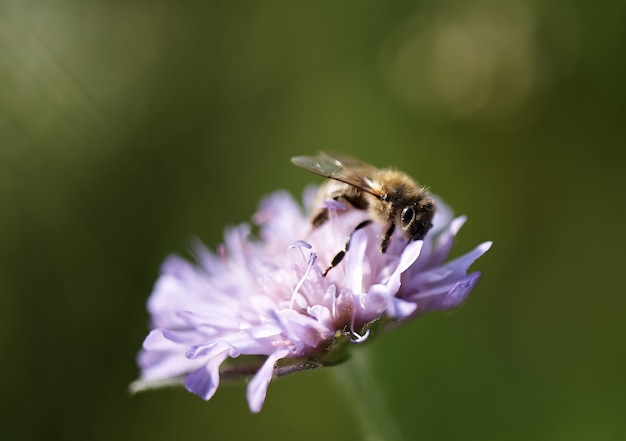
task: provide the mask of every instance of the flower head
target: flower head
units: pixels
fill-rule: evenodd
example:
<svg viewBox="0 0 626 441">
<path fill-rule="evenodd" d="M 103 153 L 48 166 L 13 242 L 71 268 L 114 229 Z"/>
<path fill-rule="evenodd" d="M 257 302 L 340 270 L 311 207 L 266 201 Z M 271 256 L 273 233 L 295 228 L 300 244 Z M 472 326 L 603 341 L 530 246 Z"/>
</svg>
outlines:
<svg viewBox="0 0 626 441">
<path fill-rule="evenodd" d="M 490 247 L 489 241 L 457 259 L 446 262 L 454 237 L 465 221 L 464 216 L 453 219 L 450 210 L 439 200 L 433 228 L 423 240 L 409 242 L 400 234 L 394 235 L 385 253 L 380 252 L 380 238 L 384 231 L 376 223 L 353 232 L 354 227 L 364 220 L 365 212 L 347 209 L 335 201 L 326 202 L 331 218 L 323 226 L 314 229 L 297 202 L 285 192 L 277 192 L 263 200 L 253 220 L 259 227 L 259 238 L 253 238 L 248 223 L 227 230 L 224 243 L 215 254 L 200 246 L 196 248 L 198 263 L 193 264 L 177 256 L 169 257 L 164 263 L 148 304 L 153 329 L 146 338 L 138 358 L 142 376 L 132 387 L 140 389 L 182 379 L 187 389 L 207 400 L 216 392 L 221 376 L 253 375 L 247 389 L 248 404 L 254 413 L 261 410 L 271 378 L 295 371 L 334 364 L 345 359 L 347 347 L 369 340 L 377 332 L 427 311 L 451 309 L 462 303 L 479 279 L 479 272 L 468 273 L 468 267 Z M 350 248 L 344 260 L 323 278 L 322 271 L 351 235 Z M 310 206 L 315 188 L 305 193 L 306 206 Z"/>
</svg>

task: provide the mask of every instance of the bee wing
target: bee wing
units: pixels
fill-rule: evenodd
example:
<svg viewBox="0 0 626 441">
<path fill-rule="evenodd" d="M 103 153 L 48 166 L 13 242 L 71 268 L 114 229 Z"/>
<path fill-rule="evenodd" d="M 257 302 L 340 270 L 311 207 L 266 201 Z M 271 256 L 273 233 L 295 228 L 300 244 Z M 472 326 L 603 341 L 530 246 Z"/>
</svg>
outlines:
<svg viewBox="0 0 626 441">
<path fill-rule="evenodd" d="M 351 185 L 380 198 L 381 196 L 372 189 L 371 180 L 377 169 L 370 165 L 348 155 L 340 153 L 333 153 L 321 152 L 316 156 L 301 156 L 293 157 L 291 160 L 295 165 L 313 173 Z"/>
</svg>

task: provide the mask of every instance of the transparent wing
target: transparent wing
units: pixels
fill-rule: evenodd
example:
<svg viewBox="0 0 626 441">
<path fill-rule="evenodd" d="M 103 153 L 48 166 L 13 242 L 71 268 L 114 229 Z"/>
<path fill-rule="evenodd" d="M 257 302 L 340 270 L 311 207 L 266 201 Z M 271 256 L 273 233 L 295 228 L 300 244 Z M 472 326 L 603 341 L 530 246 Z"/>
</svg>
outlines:
<svg viewBox="0 0 626 441">
<path fill-rule="evenodd" d="M 339 153 L 320 152 L 317 156 L 301 156 L 293 157 L 291 160 L 295 165 L 313 173 L 351 185 L 369 193 L 377 197 L 382 197 L 372 187 L 371 180 L 378 170 L 374 167 L 357 159 L 345 154 Z"/>
<path fill-rule="evenodd" d="M 373 175 L 379 169 L 357 158 L 351 156 L 347 154 L 341 152 L 329 151 L 323 151 L 318 155 L 321 157 L 325 157 L 342 164 L 344 168 L 349 169 L 356 172 L 360 172 L 365 175 Z"/>
</svg>

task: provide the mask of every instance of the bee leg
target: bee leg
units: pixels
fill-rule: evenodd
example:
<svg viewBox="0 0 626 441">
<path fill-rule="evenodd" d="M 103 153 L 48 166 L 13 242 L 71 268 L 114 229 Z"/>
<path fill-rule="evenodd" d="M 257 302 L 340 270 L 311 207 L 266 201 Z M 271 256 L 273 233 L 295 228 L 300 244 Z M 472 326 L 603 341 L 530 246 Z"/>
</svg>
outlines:
<svg viewBox="0 0 626 441">
<path fill-rule="evenodd" d="M 362 198 L 350 197 L 342 194 L 337 196 L 332 197 L 332 199 L 338 202 L 342 203 L 346 203 L 355 208 L 361 210 L 367 209 L 367 202 Z M 321 208 L 310 221 L 314 227 L 319 227 L 329 220 L 329 208 Z"/>
<path fill-rule="evenodd" d="M 363 221 L 357 225 L 348 238 L 345 244 L 343 249 L 336 254 L 333 258 L 329 266 L 322 272 L 322 277 L 326 277 L 327 273 L 334 267 L 336 266 L 342 261 L 349 249 L 352 236 L 355 232 L 364 227 L 372 223 L 372 220 L 368 219 Z"/>
<path fill-rule="evenodd" d="M 385 234 L 381 243 L 381 253 L 385 253 L 389 244 L 390 240 L 391 237 L 395 229 L 395 222 L 390 225 Z"/>
</svg>

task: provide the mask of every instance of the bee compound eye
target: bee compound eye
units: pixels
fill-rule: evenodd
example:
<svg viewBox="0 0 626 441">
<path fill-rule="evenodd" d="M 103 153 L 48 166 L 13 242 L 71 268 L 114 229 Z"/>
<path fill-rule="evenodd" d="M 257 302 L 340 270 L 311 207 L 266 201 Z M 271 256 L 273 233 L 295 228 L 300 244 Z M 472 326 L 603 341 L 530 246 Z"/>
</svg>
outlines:
<svg viewBox="0 0 626 441">
<path fill-rule="evenodd" d="M 403 209 L 401 216 L 402 223 L 405 225 L 409 224 L 415 217 L 415 212 L 413 207 L 412 206 L 408 206 Z"/>
</svg>

